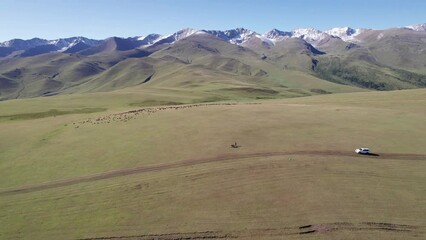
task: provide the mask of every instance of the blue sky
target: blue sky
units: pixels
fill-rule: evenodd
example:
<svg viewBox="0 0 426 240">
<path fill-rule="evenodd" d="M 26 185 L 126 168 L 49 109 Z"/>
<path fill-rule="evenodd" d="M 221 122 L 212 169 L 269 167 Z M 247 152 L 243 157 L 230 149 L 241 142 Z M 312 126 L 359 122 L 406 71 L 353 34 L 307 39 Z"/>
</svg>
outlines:
<svg viewBox="0 0 426 240">
<path fill-rule="evenodd" d="M 181 29 L 188 27 L 199 29 L 224 30 L 240 27 L 247 28 L 262 33 L 266 32 L 273 28 L 284 30 L 292 30 L 296 28 L 309 27 L 325 30 L 334 27 L 346 26 L 382 29 L 426 22 L 426 0 L 328 0 L 195 0 L 0 0 L 0 41 L 16 38 L 28 39 L 35 37 L 53 39 L 61 37 L 82 36 L 98 39 L 102 39 L 113 36 L 127 37 L 145 35 L 150 33 L 169 34 Z"/>
</svg>

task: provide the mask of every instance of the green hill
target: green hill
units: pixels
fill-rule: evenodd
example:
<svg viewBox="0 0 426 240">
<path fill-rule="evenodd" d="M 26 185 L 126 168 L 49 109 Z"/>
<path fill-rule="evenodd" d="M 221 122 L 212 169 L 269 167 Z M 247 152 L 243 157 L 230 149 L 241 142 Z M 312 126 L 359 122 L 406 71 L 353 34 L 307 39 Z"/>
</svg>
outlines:
<svg viewBox="0 0 426 240">
<path fill-rule="evenodd" d="M 113 91 L 125 88 L 132 88 L 145 90 L 158 88 L 201 93 L 212 99 L 267 98 L 280 98 L 330 93 L 376 90 L 388 90 L 422 88 L 426 86 L 426 58 L 425 45 L 426 33 L 413 31 L 408 29 L 390 29 L 386 30 L 368 30 L 359 35 L 355 43 L 345 42 L 336 37 L 328 37 L 314 46 L 301 38 L 289 38 L 271 44 L 258 37 L 253 37 L 240 45 L 233 44 L 207 32 L 201 32 L 180 38 L 172 43 L 173 35 L 147 47 L 140 47 L 140 42 L 130 38 L 125 39 L 115 37 L 104 40 L 101 44 L 93 47 L 83 43 L 68 51 L 31 54 L 21 55 L 17 53 L 0 57 L 0 100 L 68 94 Z"/>
<path fill-rule="evenodd" d="M 424 176 L 426 153 L 422 139 L 426 139 L 425 118 L 425 89 L 382 92 L 369 92 L 321 95 L 289 99 L 231 102 L 211 104 L 181 104 L 190 99 L 198 103 L 205 94 L 162 88 L 127 88 L 116 91 L 65 95 L 13 100 L 0 102 L 0 206 L 2 227 L 0 233 L 2 239 L 102 239 L 223 239 L 230 238 L 253 239 L 398 239 L 423 239 L 426 234 Z M 369 146 L 375 155 L 363 156 L 355 154 L 354 148 Z M 230 147 L 236 142 L 239 148 Z"/>
</svg>

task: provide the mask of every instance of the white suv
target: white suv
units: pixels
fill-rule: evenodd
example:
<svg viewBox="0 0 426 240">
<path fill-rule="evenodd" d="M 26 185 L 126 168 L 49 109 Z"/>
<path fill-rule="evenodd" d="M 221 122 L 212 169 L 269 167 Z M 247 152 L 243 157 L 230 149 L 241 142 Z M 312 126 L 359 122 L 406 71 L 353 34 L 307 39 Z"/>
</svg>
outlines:
<svg viewBox="0 0 426 240">
<path fill-rule="evenodd" d="M 356 153 L 361 154 L 369 154 L 370 152 L 369 148 L 359 148 L 355 150 Z"/>
</svg>

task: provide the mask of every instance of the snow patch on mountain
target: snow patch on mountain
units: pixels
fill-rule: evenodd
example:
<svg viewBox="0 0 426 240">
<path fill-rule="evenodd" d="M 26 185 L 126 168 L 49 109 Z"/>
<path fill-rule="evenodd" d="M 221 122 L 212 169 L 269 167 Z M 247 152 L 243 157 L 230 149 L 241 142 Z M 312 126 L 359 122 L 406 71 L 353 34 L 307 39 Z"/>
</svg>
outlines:
<svg viewBox="0 0 426 240">
<path fill-rule="evenodd" d="M 315 46 L 319 43 L 332 37 L 328 34 L 319 30 L 312 28 L 300 28 L 302 29 L 297 29 L 293 30 L 292 35 L 293 38 L 299 38 L 303 39 L 309 43 Z"/>
<path fill-rule="evenodd" d="M 406 26 L 405 28 L 407 28 L 415 31 L 419 31 L 426 32 L 426 23 L 422 24 L 419 24 Z"/>
<path fill-rule="evenodd" d="M 272 30 L 262 35 L 264 37 L 274 43 L 285 40 L 292 37 L 292 32 L 289 32 L 281 31 L 277 29 L 272 29 Z"/>
<path fill-rule="evenodd" d="M 293 30 L 292 35 L 292 37 L 306 39 L 314 41 L 318 41 L 327 36 L 328 35 L 316 29 L 312 28 L 299 28 L 301 29 L 297 29 Z"/>
<path fill-rule="evenodd" d="M 78 44 L 79 43 L 83 43 L 89 46 L 94 46 L 98 45 L 103 41 L 90 39 L 83 37 L 72 37 L 70 38 L 63 38 L 52 40 L 47 40 L 43 39 L 35 38 L 29 40 L 15 39 L 1 43 L 0 42 L 0 47 L 8 47 L 13 48 L 17 50 L 27 50 L 38 47 L 43 46 L 49 46 L 49 49 L 57 49 L 57 51 L 62 52 Z"/>
<path fill-rule="evenodd" d="M 102 40 L 98 40 L 90 39 L 84 37 L 78 36 L 80 37 L 74 37 L 63 39 L 58 39 L 49 41 L 49 45 L 54 45 L 59 48 L 61 48 L 57 51 L 62 52 L 66 51 L 69 49 L 77 45 L 78 44 L 83 44 L 92 47 L 101 44 Z"/>
<path fill-rule="evenodd" d="M 285 40 L 289 38 L 298 38 L 302 39 L 315 46 L 319 45 L 325 42 L 334 37 L 340 38 L 344 41 L 349 42 L 358 42 L 359 40 L 355 38 L 360 34 L 368 30 L 369 29 L 353 29 L 349 27 L 341 27 L 339 28 L 333 28 L 326 31 L 321 31 L 314 28 L 304 28 L 296 29 L 290 32 L 286 32 L 274 29 L 262 35 L 274 43 Z"/>
<path fill-rule="evenodd" d="M 48 41 L 47 45 L 53 45 L 59 48 L 63 48 L 69 45 L 71 45 L 69 44 L 73 42 L 71 41 L 67 41 L 64 39 L 55 39 L 57 40 L 52 40 Z"/>
<path fill-rule="evenodd" d="M 349 27 L 342 27 L 338 28 L 333 28 L 326 31 L 324 32 L 332 36 L 338 37 L 344 41 L 352 41 L 357 34 L 357 32 L 356 30 Z"/>
<path fill-rule="evenodd" d="M 229 40 L 230 43 L 237 44 L 241 44 L 247 41 L 251 38 L 257 35 L 254 31 L 249 30 L 241 28 L 240 29 L 236 29 L 238 33 L 238 35 L 233 37 L 233 38 Z"/>
<path fill-rule="evenodd" d="M 194 34 L 200 30 L 198 30 L 190 28 L 186 28 L 188 29 L 184 29 L 177 32 L 172 35 L 174 37 L 175 41 L 177 41 L 184 38 L 188 37 Z"/>
<path fill-rule="evenodd" d="M 358 34 L 359 35 L 371 29 L 355 29 L 348 27 L 339 27 L 330 29 L 326 31 L 321 31 L 314 28 L 302 28 L 291 31 L 283 31 L 275 29 L 263 34 L 259 34 L 251 30 L 243 28 L 238 28 L 224 31 L 218 30 L 198 30 L 190 28 L 183 29 L 172 34 L 164 36 L 157 34 L 150 34 L 146 36 L 140 36 L 126 39 L 133 42 L 136 47 L 147 47 L 156 44 L 170 44 L 193 35 L 198 35 L 209 34 L 217 37 L 232 44 L 241 45 L 245 43 L 254 44 L 260 41 L 265 44 L 272 46 L 281 41 L 284 41 L 290 38 L 301 38 L 314 46 L 318 46 L 336 37 L 348 42 L 359 42 Z M 47 40 L 38 38 L 28 39 L 30 40 L 14 39 L 0 43 L 0 47 L 9 48 L 13 51 L 20 50 L 26 51 L 38 47 L 45 46 L 46 52 L 53 51 L 65 52 L 71 48 L 70 52 L 76 51 L 75 49 L 87 48 L 99 45 L 106 40 L 96 40 L 83 37 L 70 37 L 51 40 Z M 410 29 L 414 31 L 426 32 L 426 23 L 403 27 L 406 29 Z M 381 39 L 384 34 L 380 34 L 376 39 Z M 247 42 L 252 39 L 257 41 Z"/>
<path fill-rule="evenodd" d="M 243 28 L 235 28 L 237 29 L 228 30 L 224 31 L 212 30 L 205 31 L 205 32 L 220 38 L 233 44 L 237 44 L 238 45 L 242 44 L 258 34 L 256 32 Z"/>
<path fill-rule="evenodd" d="M 164 38 L 164 36 L 157 34 L 150 34 L 146 36 L 142 36 L 136 37 L 136 40 L 139 41 L 142 47 L 150 46 L 155 43 Z"/>
<path fill-rule="evenodd" d="M 154 42 L 155 43 L 162 44 L 166 43 L 168 44 L 172 44 L 175 42 L 188 37 L 194 34 L 196 34 L 202 32 L 202 31 L 190 28 L 186 28 L 167 36 L 161 37 Z"/>
<path fill-rule="evenodd" d="M 255 37 L 259 38 L 262 42 L 267 44 L 267 45 L 271 46 L 275 45 L 275 41 L 274 40 L 267 37 L 263 35 L 256 34 Z"/>
</svg>

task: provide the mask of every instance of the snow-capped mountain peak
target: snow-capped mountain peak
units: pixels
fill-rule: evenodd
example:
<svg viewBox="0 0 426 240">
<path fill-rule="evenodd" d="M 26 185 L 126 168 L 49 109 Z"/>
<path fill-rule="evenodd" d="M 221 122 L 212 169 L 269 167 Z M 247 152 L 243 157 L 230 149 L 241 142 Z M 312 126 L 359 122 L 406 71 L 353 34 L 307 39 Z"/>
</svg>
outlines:
<svg viewBox="0 0 426 240">
<path fill-rule="evenodd" d="M 365 29 L 363 28 L 359 29 L 355 29 L 348 27 L 342 27 L 340 28 L 333 28 L 326 31 L 325 32 L 332 36 L 338 37 L 347 42 L 357 42 L 359 41 L 356 37 L 360 34 L 367 31 L 372 30 L 370 29 Z"/>
<path fill-rule="evenodd" d="M 83 44 L 91 47 L 99 45 L 102 41 L 101 40 L 97 40 L 89 39 L 84 37 L 78 36 L 79 37 L 74 37 L 62 39 L 58 39 L 49 41 L 49 45 L 53 45 L 60 49 L 60 50 L 57 51 L 63 52 L 66 51 L 71 48 L 79 44 L 81 45 Z"/>
<path fill-rule="evenodd" d="M 304 40 L 314 46 L 320 46 L 327 43 L 334 38 L 339 38 L 347 42 L 360 42 L 363 38 L 359 35 L 372 29 L 355 29 L 348 27 L 339 27 L 330 29 L 326 31 L 321 31 L 314 28 L 302 28 L 291 31 L 283 31 L 275 29 L 263 34 L 259 34 L 254 31 L 243 28 L 237 28 L 223 31 L 219 30 L 200 30 L 189 28 L 183 29 L 172 34 L 164 36 L 157 34 L 151 34 L 144 36 L 133 37 L 124 39 L 131 48 L 145 48 L 153 45 L 168 44 L 172 44 L 193 35 L 200 35 L 207 34 L 215 36 L 230 43 L 238 45 L 252 45 L 261 43 L 265 46 L 272 46 L 281 41 L 291 38 L 299 38 Z M 26 40 L 18 39 L 14 39 L 0 43 L 1 50 L 8 54 L 19 51 L 23 52 L 24 56 L 28 50 L 28 57 L 36 53 L 39 54 L 53 52 L 76 53 L 82 50 L 99 45 L 108 40 L 96 40 L 78 36 L 79 37 L 62 38 L 51 40 L 36 38 Z M 418 32 L 426 32 L 426 23 L 403 27 Z M 381 34 L 378 37 L 378 39 L 385 35 Z"/>
<path fill-rule="evenodd" d="M 142 46 L 149 46 L 164 38 L 164 36 L 157 34 L 150 34 L 146 36 L 141 36 L 136 38 L 136 40 L 140 41 Z"/>
<path fill-rule="evenodd" d="M 199 31 L 199 30 L 194 29 L 190 28 L 185 28 L 187 29 L 183 29 L 171 35 L 175 38 L 176 41 L 190 36 Z"/>
<path fill-rule="evenodd" d="M 61 39 L 57 39 L 48 41 L 48 43 L 46 44 L 50 45 L 54 45 L 61 48 L 70 44 L 70 42 L 73 42 L 71 41 L 66 41 L 65 39 L 59 38 Z"/>
<path fill-rule="evenodd" d="M 238 28 L 236 29 L 227 31 L 230 36 L 232 36 L 232 37 L 229 41 L 234 44 L 241 44 L 245 42 L 257 34 L 256 32 L 246 29 L 242 28 Z"/>
<path fill-rule="evenodd" d="M 405 28 L 406 28 L 416 31 L 426 31 L 426 23 L 422 24 L 419 24 L 406 26 Z"/>
<path fill-rule="evenodd" d="M 333 36 L 341 38 L 344 41 L 355 41 L 355 36 L 359 35 L 362 31 L 361 29 L 355 29 L 348 27 L 339 27 L 337 28 L 333 28 L 326 31 L 325 32 L 330 35 Z"/>
<path fill-rule="evenodd" d="M 326 33 L 321 31 L 314 28 L 299 28 L 301 29 L 297 29 L 293 30 L 292 35 L 293 38 L 299 38 L 303 39 L 308 42 L 315 46 L 318 43 L 326 39 L 330 39 L 330 35 Z"/>
<path fill-rule="evenodd" d="M 103 40 L 88 39 L 90 38 L 80 37 L 76 37 L 78 38 L 74 41 L 77 42 L 81 42 L 90 46 L 95 46 L 99 45 L 102 41 Z"/>
<path fill-rule="evenodd" d="M 162 44 L 166 43 L 168 44 L 172 44 L 177 41 L 188 37 L 194 34 L 200 34 L 205 32 L 203 31 L 202 31 L 190 28 L 186 28 L 178 31 L 170 35 L 169 35 L 162 37 L 157 38 L 159 39 L 154 40 L 152 44 L 155 43 Z"/>
<path fill-rule="evenodd" d="M 273 42 L 281 41 L 290 38 L 292 36 L 292 32 L 289 32 L 281 31 L 277 29 L 272 29 L 272 30 L 262 35 Z"/>
<path fill-rule="evenodd" d="M 212 30 L 204 31 L 207 33 L 213 35 L 231 43 L 236 44 L 241 44 L 245 42 L 251 38 L 257 35 L 257 33 L 251 30 L 250 30 L 243 28 L 237 28 L 235 29 L 228 30 L 224 31 Z"/>
<path fill-rule="evenodd" d="M 330 35 L 340 37 L 345 37 L 353 35 L 356 31 L 356 30 L 349 27 L 336 27 L 338 28 L 333 28 L 326 31 L 324 31 Z"/>
<path fill-rule="evenodd" d="M 312 28 L 299 28 L 301 29 L 297 29 L 293 30 L 292 35 L 294 37 L 300 38 L 313 40 L 316 41 L 323 37 L 325 34 L 322 32 L 316 29 Z"/>
</svg>

